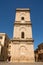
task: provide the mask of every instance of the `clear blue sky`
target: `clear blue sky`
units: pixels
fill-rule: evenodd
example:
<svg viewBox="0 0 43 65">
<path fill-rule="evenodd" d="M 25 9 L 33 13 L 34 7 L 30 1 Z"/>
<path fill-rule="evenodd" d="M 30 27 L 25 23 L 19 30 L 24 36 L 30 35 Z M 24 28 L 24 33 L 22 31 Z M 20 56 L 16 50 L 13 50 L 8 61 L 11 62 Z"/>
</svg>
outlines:
<svg viewBox="0 0 43 65">
<path fill-rule="evenodd" d="M 34 47 L 36 50 L 38 44 L 39 45 L 42 41 L 43 43 L 43 0 L 0 0 L 0 32 L 3 32 L 8 34 L 9 38 L 12 38 L 13 36 L 13 27 L 15 15 L 15 12 L 16 8 L 30 8 L 31 10 L 31 18 L 32 26 L 32 30 L 34 42 Z"/>
</svg>

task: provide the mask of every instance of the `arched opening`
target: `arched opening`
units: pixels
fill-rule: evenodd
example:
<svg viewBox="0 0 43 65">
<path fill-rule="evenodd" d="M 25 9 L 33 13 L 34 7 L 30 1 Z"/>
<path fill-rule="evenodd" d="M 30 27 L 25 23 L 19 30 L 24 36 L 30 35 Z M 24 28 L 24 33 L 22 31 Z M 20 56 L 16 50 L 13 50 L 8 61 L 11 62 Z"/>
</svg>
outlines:
<svg viewBox="0 0 43 65">
<path fill-rule="evenodd" d="M 24 32 L 21 33 L 21 38 L 24 38 Z"/>
<path fill-rule="evenodd" d="M 21 17 L 21 20 L 24 20 L 24 17 Z"/>
<path fill-rule="evenodd" d="M 9 62 L 11 60 L 11 56 L 9 56 L 8 59 Z"/>
</svg>

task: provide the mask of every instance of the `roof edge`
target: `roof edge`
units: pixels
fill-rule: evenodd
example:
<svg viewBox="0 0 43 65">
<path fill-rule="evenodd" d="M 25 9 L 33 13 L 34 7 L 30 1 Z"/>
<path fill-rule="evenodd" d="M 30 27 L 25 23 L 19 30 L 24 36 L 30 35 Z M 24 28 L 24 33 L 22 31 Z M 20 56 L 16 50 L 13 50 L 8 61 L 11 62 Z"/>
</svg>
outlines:
<svg viewBox="0 0 43 65">
<path fill-rule="evenodd" d="M 29 11 L 31 9 L 27 8 L 17 8 L 16 11 Z"/>
</svg>

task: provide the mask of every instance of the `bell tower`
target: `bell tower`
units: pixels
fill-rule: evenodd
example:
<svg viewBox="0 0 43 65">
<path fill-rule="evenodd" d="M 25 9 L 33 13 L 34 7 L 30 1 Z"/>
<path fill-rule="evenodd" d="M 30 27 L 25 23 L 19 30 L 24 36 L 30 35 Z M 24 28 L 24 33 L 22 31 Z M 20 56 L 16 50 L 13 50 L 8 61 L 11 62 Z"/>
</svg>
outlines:
<svg viewBox="0 0 43 65">
<path fill-rule="evenodd" d="M 24 39 L 28 38 L 32 38 L 32 26 L 30 16 L 30 9 L 16 9 L 16 15 L 14 25 L 14 29 L 13 38 L 17 38 L 22 39 L 22 31 L 24 34 Z"/>
<path fill-rule="evenodd" d="M 34 40 L 32 38 L 32 25 L 30 17 L 30 9 L 28 8 L 17 8 L 16 10 L 16 14 L 15 18 L 14 27 L 13 36 L 11 48 L 11 61 L 14 62 L 34 62 L 34 43 L 33 45 Z M 13 51 L 12 52 L 12 50 L 13 50 Z"/>
</svg>

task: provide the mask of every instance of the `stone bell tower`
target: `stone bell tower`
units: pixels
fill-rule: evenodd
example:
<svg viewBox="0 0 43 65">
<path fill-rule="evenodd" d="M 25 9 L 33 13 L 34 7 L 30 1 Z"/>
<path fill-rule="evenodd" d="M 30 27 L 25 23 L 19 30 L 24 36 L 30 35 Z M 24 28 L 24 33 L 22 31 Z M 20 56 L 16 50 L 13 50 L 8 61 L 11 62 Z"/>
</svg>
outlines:
<svg viewBox="0 0 43 65">
<path fill-rule="evenodd" d="M 24 9 L 26 8 L 17 8 L 16 11 L 16 13 L 14 25 L 14 29 L 12 42 L 11 45 L 12 43 L 11 48 L 11 62 L 34 62 L 34 43 L 33 45 L 34 40 L 32 38 L 32 26 L 30 16 L 30 9 L 28 8 Z"/>
</svg>

